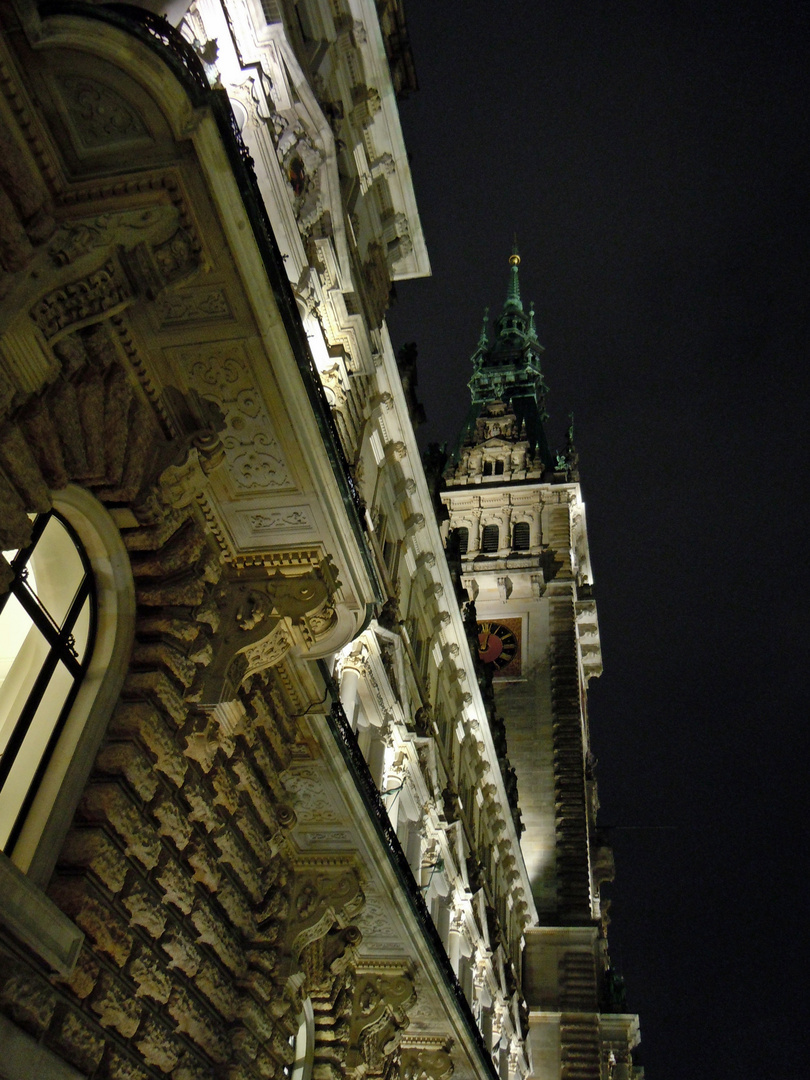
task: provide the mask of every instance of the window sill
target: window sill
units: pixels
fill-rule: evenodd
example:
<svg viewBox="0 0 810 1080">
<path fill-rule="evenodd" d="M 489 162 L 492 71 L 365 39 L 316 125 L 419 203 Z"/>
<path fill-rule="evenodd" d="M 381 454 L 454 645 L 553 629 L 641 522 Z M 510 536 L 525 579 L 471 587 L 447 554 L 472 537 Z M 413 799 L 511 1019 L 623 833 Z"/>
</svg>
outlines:
<svg viewBox="0 0 810 1080">
<path fill-rule="evenodd" d="M 73 969 L 85 936 L 63 912 L 4 855 L 0 852 L 0 894 L 3 898 L 0 923 L 60 975 L 69 976 Z"/>
</svg>

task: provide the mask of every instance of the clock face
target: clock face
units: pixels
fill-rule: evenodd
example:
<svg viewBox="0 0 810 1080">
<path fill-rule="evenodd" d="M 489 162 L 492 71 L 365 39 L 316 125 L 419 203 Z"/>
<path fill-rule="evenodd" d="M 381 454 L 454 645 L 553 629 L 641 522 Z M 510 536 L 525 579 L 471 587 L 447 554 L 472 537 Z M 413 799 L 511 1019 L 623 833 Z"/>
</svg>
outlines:
<svg viewBox="0 0 810 1080">
<path fill-rule="evenodd" d="M 518 652 L 519 642 L 512 628 L 502 623 L 494 622 L 480 622 L 478 626 L 479 656 L 484 663 L 493 664 L 497 670 L 502 670 L 512 663 Z"/>
</svg>

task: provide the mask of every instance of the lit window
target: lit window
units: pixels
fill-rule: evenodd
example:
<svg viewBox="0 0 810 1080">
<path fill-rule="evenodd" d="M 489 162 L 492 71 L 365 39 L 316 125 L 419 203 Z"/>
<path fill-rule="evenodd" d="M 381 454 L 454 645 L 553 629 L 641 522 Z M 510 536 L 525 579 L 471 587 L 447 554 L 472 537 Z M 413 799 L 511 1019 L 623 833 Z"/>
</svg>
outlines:
<svg viewBox="0 0 810 1080">
<path fill-rule="evenodd" d="M 482 539 L 481 548 L 482 552 L 487 553 L 497 552 L 499 545 L 499 527 L 496 525 L 486 525 L 482 532 Z"/>
<path fill-rule="evenodd" d="M 0 924 L 61 975 L 70 976 L 84 935 L 42 892 L 50 880 L 124 680 L 134 639 L 135 595 L 129 556 L 112 517 L 90 493 L 73 484 L 53 493 L 54 511 L 35 518 L 31 542 L 25 550 L 4 552 L 15 573 L 9 592 L 0 599 L 0 849 Z"/>
<path fill-rule="evenodd" d="M 514 524 L 513 533 L 513 549 L 519 551 L 524 551 L 529 549 L 530 545 L 530 526 L 528 522 L 518 522 Z"/>
<path fill-rule="evenodd" d="M 0 848 L 8 855 L 14 847 L 27 814 L 65 724 L 91 656 L 96 623 L 95 588 L 89 560 L 75 531 L 59 513 L 52 511 L 35 518 L 31 543 L 26 549 L 5 553 L 15 574 L 8 593 L 0 599 Z"/>
</svg>

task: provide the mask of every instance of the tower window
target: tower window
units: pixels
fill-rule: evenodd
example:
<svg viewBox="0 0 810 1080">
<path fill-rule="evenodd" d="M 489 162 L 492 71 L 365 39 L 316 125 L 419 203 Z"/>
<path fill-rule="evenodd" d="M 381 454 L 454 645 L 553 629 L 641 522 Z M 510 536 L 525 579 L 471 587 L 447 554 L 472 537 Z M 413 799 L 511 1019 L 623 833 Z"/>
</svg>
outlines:
<svg viewBox="0 0 810 1080">
<path fill-rule="evenodd" d="M 25 549 L 5 553 L 14 573 L 8 594 L 0 600 L 0 848 L 8 854 L 13 847 L 62 731 L 92 654 L 96 617 L 95 588 L 88 557 L 75 531 L 59 513 L 53 511 L 36 517 L 30 545 Z"/>
<path fill-rule="evenodd" d="M 499 547 L 499 527 L 496 525 L 487 525 L 483 528 L 482 535 L 482 541 L 481 548 L 483 553 L 492 553 L 497 551 Z"/>
<path fill-rule="evenodd" d="M 495 467 L 494 469 L 495 475 L 504 475 L 504 464 L 503 460 L 499 460 L 495 462 Z"/>
<path fill-rule="evenodd" d="M 459 553 L 463 555 L 467 553 L 469 541 L 469 529 L 466 527 L 461 527 L 456 530 L 458 538 Z"/>
<path fill-rule="evenodd" d="M 486 461 L 483 466 L 483 476 L 491 476 L 493 473 L 493 463 L 490 461 Z"/>
<path fill-rule="evenodd" d="M 514 524 L 513 535 L 513 549 L 517 551 L 524 551 L 529 549 L 530 545 L 530 526 L 528 522 L 518 522 Z"/>
</svg>

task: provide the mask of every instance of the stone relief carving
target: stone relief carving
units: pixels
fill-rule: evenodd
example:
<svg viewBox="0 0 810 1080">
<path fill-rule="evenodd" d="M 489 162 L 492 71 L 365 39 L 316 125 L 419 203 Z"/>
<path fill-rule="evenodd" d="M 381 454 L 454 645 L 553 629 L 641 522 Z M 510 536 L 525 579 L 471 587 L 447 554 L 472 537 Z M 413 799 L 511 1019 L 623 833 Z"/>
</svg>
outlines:
<svg viewBox="0 0 810 1080">
<path fill-rule="evenodd" d="M 159 320 L 162 326 L 170 326 L 176 324 L 228 320 L 233 319 L 233 314 L 224 291 L 218 287 L 208 287 L 177 293 L 173 293 L 158 299 L 156 306 Z"/>
<path fill-rule="evenodd" d="M 363 938 L 356 926 L 347 925 L 363 908 L 365 901 L 357 873 L 344 855 L 327 859 L 308 859 L 303 865 L 287 866 L 271 875 L 267 891 L 256 907 L 257 933 L 247 959 L 261 981 L 263 975 L 269 975 L 277 987 L 283 986 L 289 976 L 294 975 L 300 964 L 312 984 L 316 985 L 349 960 Z"/>
<path fill-rule="evenodd" d="M 273 532 L 294 530 L 298 531 L 303 529 L 311 530 L 313 526 L 308 513 L 303 509 L 289 509 L 286 508 L 274 511 L 260 511 L 248 512 L 246 515 L 251 532 L 257 534 L 263 534 Z"/>
<path fill-rule="evenodd" d="M 325 824 L 342 822 L 342 818 L 336 811 L 327 793 L 328 789 L 317 768 L 297 768 L 284 778 L 284 782 L 301 824 Z"/>
<path fill-rule="evenodd" d="M 296 840 L 300 848 L 307 850 L 315 848 L 323 848 L 327 850 L 339 848 L 355 848 L 356 840 L 350 832 L 341 829 L 329 830 L 316 830 L 296 833 Z M 360 921 L 364 921 L 365 911 Z"/>
<path fill-rule="evenodd" d="M 285 458 L 273 432 L 269 416 L 259 393 L 253 384 L 247 361 L 237 343 L 221 347 L 208 347 L 202 358 L 198 350 L 182 350 L 180 358 L 187 370 L 188 382 L 205 398 L 218 405 L 225 418 L 225 429 L 222 435 L 222 443 L 231 468 L 227 471 L 237 490 L 253 493 L 263 489 L 276 490 L 292 484 Z"/>
<path fill-rule="evenodd" d="M 449 1080 L 454 1071 L 454 1065 L 449 1053 L 442 1049 L 410 1049 L 403 1049 L 400 1073 L 403 1080 Z"/>
<path fill-rule="evenodd" d="M 131 301 L 133 293 L 129 282 L 117 260 L 109 259 L 96 269 L 83 277 L 46 294 L 30 311 L 30 316 L 46 338 L 51 341 L 64 332 L 108 316 L 124 307 Z"/>
<path fill-rule="evenodd" d="M 48 246 L 48 253 L 55 265 L 60 266 L 68 265 L 91 250 L 108 245 L 114 242 L 127 246 L 126 239 L 132 239 L 133 243 L 140 242 L 145 231 L 164 230 L 178 219 L 176 211 L 172 206 L 145 206 L 123 211 L 102 214 L 76 222 L 63 224 L 57 230 Z"/>
<path fill-rule="evenodd" d="M 363 1067 L 365 1075 L 382 1075 L 388 1061 L 395 1052 L 409 1023 L 408 1010 L 416 1001 L 413 979 L 408 972 L 386 974 L 358 974 L 355 991 L 355 1006 L 353 1010 L 347 1064 L 351 1068 Z"/>
<path fill-rule="evenodd" d="M 133 283 L 137 293 L 154 300 L 165 288 L 178 284 L 193 275 L 198 270 L 200 249 L 199 244 L 185 229 L 177 228 L 172 235 L 162 242 L 152 246 L 142 242 L 129 249 L 119 248 L 119 257 L 128 277 Z"/>
<path fill-rule="evenodd" d="M 126 215 L 111 214 L 75 224 L 59 232 L 49 250 L 50 259 L 59 266 L 68 266 L 84 254 L 96 248 L 117 246 L 115 254 L 111 254 L 93 270 L 46 293 L 30 309 L 30 317 L 51 344 L 64 334 L 117 314 L 139 295 L 154 299 L 166 289 L 193 275 L 199 267 L 200 245 L 185 229 L 177 227 L 165 238 L 167 224 L 170 229 L 177 218 L 174 208 L 164 207 L 134 212 L 128 224 L 124 221 L 125 232 L 137 237 L 139 230 L 163 233 L 164 238 L 152 243 L 141 240 L 128 248 L 117 242 L 121 238 L 115 227 Z"/>
<path fill-rule="evenodd" d="M 297 219 L 302 232 L 307 232 L 324 213 L 321 171 L 325 159 L 323 151 L 314 141 L 298 118 L 273 111 L 271 118 L 271 129 L 281 169 L 290 190 Z"/>
<path fill-rule="evenodd" d="M 401 948 L 401 940 L 396 928 L 390 917 L 386 903 L 380 895 L 369 891 L 366 896 L 366 907 L 357 922 L 364 934 L 364 953 L 385 952 L 397 948 Z"/>
<path fill-rule="evenodd" d="M 57 83 L 61 97 L 79 142 L 86 149 L 95 149 L 112 144 L 142 139 L 152 139 L 149 132 L 141 119 L 133 109 L 117 92 L 93 79 L 74 75 L 63 75 Z"/>
<path fill-rule="evenodd" d="M 269 578 L 265 570 L 237 573 L 220 582 L 215 598 L 220 614 L 220 635 L 210 664 L 204 672 L 199 690 L 200 700 L 210 705 L 234 698 L 238 688 L 249 675 L 278 663 L 295 641 L 294 628 L 298 627 L 305 642 L 312 643 L 331 629 L 337 617 L 331 600 L 339 583 L 329 562 L 301 574 L 286 576 L 279 570 Z"/>
<path fill-rule="evenodd" d="M 166 284 L 170 284 L 185 276 L 190 266 L 196 261 L 193 241 L 183 229 L 179 228 L 167 240 L 152 249 L 152 254 L 159 270 Z"/>
</svg>

